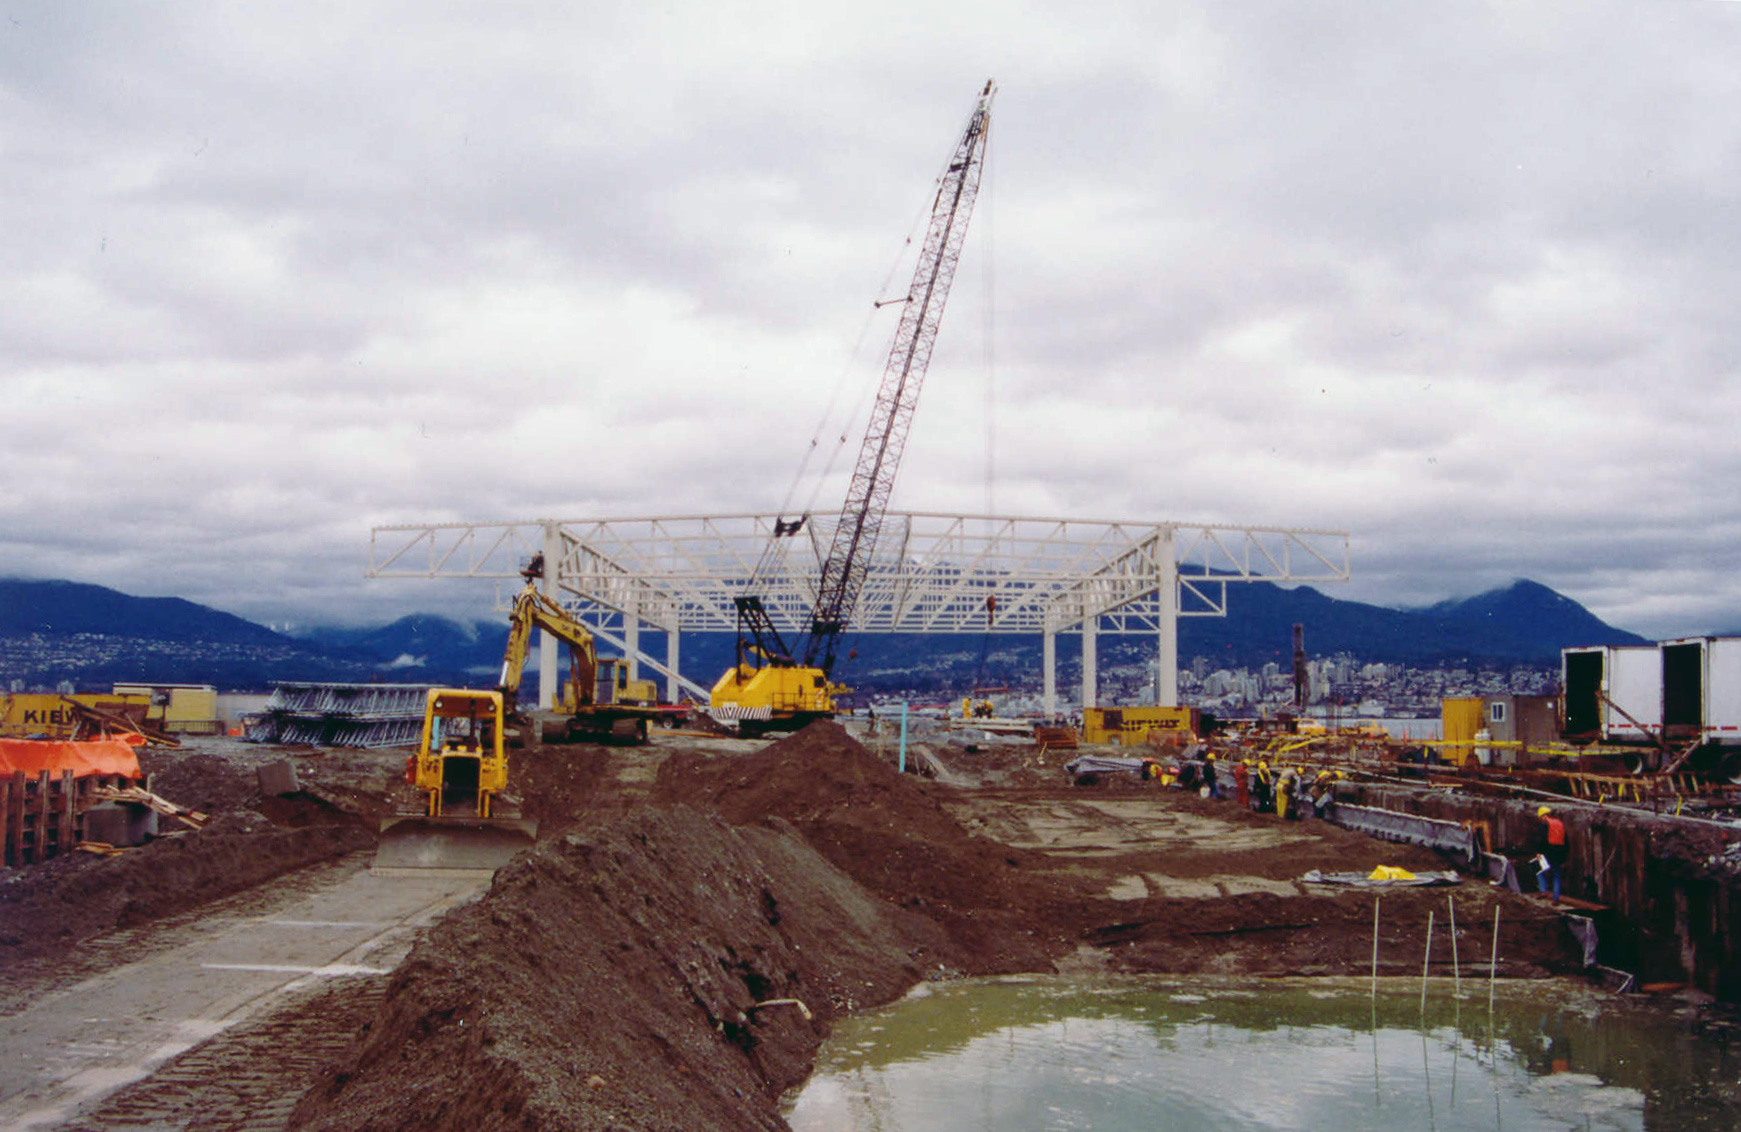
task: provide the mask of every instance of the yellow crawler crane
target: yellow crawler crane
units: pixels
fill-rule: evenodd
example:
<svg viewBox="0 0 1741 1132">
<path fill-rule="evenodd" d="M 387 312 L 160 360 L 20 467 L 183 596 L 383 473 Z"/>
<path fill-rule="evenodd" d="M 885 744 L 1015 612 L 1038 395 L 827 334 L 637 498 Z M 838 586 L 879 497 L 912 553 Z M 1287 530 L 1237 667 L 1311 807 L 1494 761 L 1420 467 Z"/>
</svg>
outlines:
<svg viewBox="0 0 1741 1132">
<path fill-rule="evenodd" d="M 536 822 L 497 812 L 496 800 L 508 782 L 508 764 L 504 744 L 503 699 L 499 692 L 448 688 L 429 689 L 418 750 L 407 761 L 406 778 L 419 804 L 383 821 L 374 867 L 378 872 L 399 869 L 494 869 L 531 843 L 536 833 Z"/>
</svg>

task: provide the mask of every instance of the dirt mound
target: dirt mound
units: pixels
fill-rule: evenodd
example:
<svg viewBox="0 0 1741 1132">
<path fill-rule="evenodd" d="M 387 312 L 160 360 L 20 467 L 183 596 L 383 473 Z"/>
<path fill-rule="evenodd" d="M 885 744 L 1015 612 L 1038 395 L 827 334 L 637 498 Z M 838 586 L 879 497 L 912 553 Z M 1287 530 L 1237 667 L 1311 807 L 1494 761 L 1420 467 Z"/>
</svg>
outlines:
<svg viewBox="0 0 1741 1132">
<path fill-rule="evenodd" d="M 441 920 L 396 972 L 384 1007 L 349 1053 L 300 1101 L 291 1126 L 304 1129 L 411 1128 L 728 1130 L 777 1128 L 778 1095 L 803 1077 L 829 1019 L 845 1009 L 889 1000 L 948 956 L 948 944 L 928 921 L 870 898 L 784 828 L 734 829 L 712 814 L 680 808 L 639 812 L 616 825 L 548 841 L 500 872 L 488 897 Z"/>
<path fill-rule="evenodd" d="M 260 800 L 256 777 L 211 754 L 148 748 L 140 753 L 141 768 L 147 773 L 152 791 L 162 797 L 199 812 L 213 814 L 256 808 Z"/>
<path fill-rule="evenodd" d="M 522 816 L 537 820 L 543 837 L 552 837 L 575 825 L 599 807 L 602 797 L 611 787 L 611 751 L 595 744 L 530 744 L 509 752 L 509 804 L 518 804 Z"/>
<path fill-rule="evenodd" d="M 942 805 L 936 792 L 949 790 L 906 775 L 856 742 L 836 723 L 821 721 L 752 754 L 728 760 L 678 753 L 661 766 L 653 791 L 653 802 L 713 807 L 734 824 L 756 824 L 776 819 L 791 823 L 808 844 L 865 887 L 897 905 L 918 910 L 942 924 L 959 945 L 970 974 L 1048 969 L 1051 957 L 1070 948 L 1082 922 L 1082 903 L 1046 872 L 1049 862 L 1041 855 L 970 834 Z"/>
<path fill-rule="evenodd" d="M 352 825 L 317 825 L 302 829 L 276 829 L 262 818 L 233 813 L 215 819 L 203 829 L 154 840 L 114 857 L 102 858 L 76 853 L 7 873 L 0 882 L 0 968 L 13 961 L 58 950 L 101 933 L 172 915 L 252 886 L 290 870 L 369 846 L 373 835 Z"/>
</svg>

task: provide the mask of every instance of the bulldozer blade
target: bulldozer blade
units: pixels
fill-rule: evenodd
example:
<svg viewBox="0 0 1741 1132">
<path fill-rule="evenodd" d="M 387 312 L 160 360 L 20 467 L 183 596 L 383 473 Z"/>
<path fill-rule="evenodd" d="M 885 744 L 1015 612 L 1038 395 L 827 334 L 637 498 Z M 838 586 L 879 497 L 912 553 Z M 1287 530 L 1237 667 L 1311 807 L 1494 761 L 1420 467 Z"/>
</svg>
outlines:
<svg viewBox="0 0 1741 1132">
<path fill-rule="evenodd" d="M 418 815 L 384 819 L 371 871 L 377 874 L 426 873 L 431 870 L 470 873 L 493 873 L 519 852 L 532 846 L 536 833 L 536 822 L 527 819 L 501 818 L 430 817 Z"/>
</svg>

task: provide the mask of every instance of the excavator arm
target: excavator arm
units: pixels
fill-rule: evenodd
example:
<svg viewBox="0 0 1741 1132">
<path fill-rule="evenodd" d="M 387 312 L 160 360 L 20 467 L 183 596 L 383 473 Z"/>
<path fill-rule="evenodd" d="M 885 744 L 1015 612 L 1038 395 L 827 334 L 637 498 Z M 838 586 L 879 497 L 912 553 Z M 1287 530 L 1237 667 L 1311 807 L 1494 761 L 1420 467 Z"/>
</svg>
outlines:
<svg viewBox="0 0 1741 1132">
<path fill-rule="evenodd" d="M 532 629 L 542 629 L 569 645 L 570 677 L 577 708 L 593 701 L 598 661 L 593 635 L 553 600 L 538 591 L 534 577 L 529 577 L 526 586 L 515 599 L 510 615 L 510 624 L 499 687 L 508 710 L 513 710 L 529 649 Z"/>
</svg>

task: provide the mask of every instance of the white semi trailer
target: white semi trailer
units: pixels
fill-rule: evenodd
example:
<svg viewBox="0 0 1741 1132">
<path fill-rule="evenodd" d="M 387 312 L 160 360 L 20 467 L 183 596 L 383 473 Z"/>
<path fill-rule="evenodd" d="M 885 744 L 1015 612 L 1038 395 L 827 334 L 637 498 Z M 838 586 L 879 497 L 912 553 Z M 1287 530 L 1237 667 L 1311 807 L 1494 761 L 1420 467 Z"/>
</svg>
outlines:
<svg viewBox="0 0 1741 1132">
<path fill-rule="evenodd" d="M 1637 770 L 1657 770 L 1663 766 L 1664 752 L 1696 747 L 1688 765 L 1741 783 L 1741 636 L 1706 636 L 1665 641 L 1653 646 L 1604 646 L 1562 649 L 1563 735 L 1570 741 L 1596 741 L 1635 748 L 1637 755 L 1628 762 Z"/>
<path fill-rule="evenodd" d="M 1565 697 L 1563 732 L 1568 738 L 1627 744 L 1653 741 L 1661 725 L 1662 699 L 1662 662 L 1657 645 L 1580 647 L 1562 650 L 1562 687 Z"/>
<path fill-rule="evenodd" d="M 1685 638 L 1661 643 L 1663 724 L 1666 739 L 1673 744 L 1699 741 L 1741 752 L 1741 636 Z"/>
</svg>

